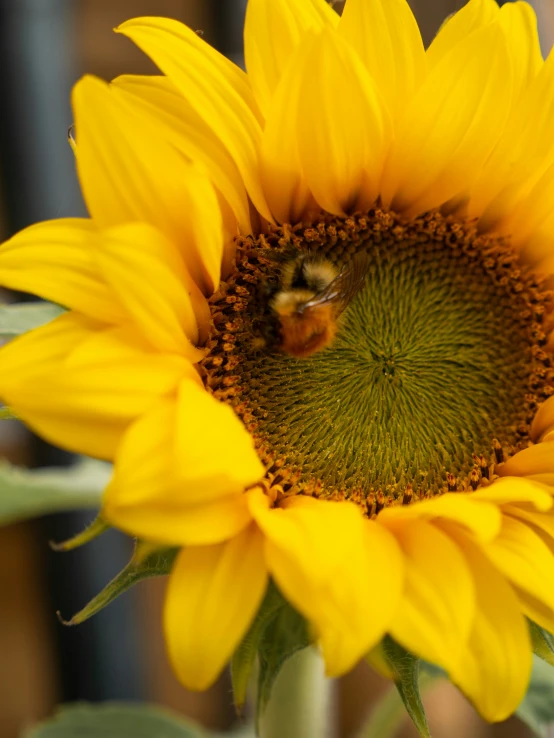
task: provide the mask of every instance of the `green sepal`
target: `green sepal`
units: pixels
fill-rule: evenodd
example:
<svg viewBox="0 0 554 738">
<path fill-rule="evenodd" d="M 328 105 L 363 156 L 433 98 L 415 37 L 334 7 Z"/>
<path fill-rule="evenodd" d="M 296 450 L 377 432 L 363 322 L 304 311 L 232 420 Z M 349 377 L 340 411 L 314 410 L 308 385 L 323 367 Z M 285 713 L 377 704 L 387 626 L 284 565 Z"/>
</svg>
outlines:
<svg viewBox="0 0 554 738">
<path fill-rule="evenodd" d="M 9 407 L 5 406 L 0 408 L 0 420 L 12 420 L 17 419 L 17 417 Z"/>
<path fill-rule="evenodd" d="M 54 716 L 43 723 L 25 732 L 21 738 L 95 738 L 156 738 L 162 736 L 166 738 L 208 738 L 210 734 L 201 727 L 169 710 L 150 705 L 127 703 L 109 702 L 101 704 L 79 703 L 60 707 Z"/>
<path fill-rule="evenodd" d="M 274 583 L 270 581 L 262 604 L 249 630 L 231 659 L 231 672 L 235 705 L 239 711 L 245 702 L 248 685 L 257 659 L 258 665 L 256 719 L 256 724 L 268 702 L 274 682 L 285 662 L 298 651 L 308 646 L 312 641 L 309 635 L 308 627 L 304 619 L 282 596 Z"/>
<path fill-rule="evenodd" d="M 261 714 L 268 703 L 275 680 L 286 661 L 296 653 L 310 645 L 314 641 L 310 636 L 306 620 L 282 597 L 282 606 L 277 608 L 273 616 L 268 621 L 262 632 L 258 650 L 259 664 L 257 691 L 256 724 L 258 724 Z"/>
<path fill-rule="evenodd" d="M 552 666 L 554 666 L 554 636 L 550 633 L 532 621 L 528 621 L 532 640 L 532 644 L 534 653 Z"/>
<path fill-rule="evenodd" d="M 375 704 L 367 721 L 359 734 L 359 738 L 392 738 L 397 735 L 406 718 L 406 709 L 403 701 L 397 689 L 392 688 L 386 692 L 380 700 Z M 419 681 L 420 692 L 425 692 L 445 676 L 441 670 L 435 668 L 430 672 L 425 664 L 421 662 L 421 673 Z"/>
<path fill-rule="evenodd" d="M 10 339 L 47 323 L 66 312 L 64 308 L 49 302 L 37 301 L 38 302 L 17 303 L 0 305 L 0 337 Z"/>
<path fill-rule="evenodd" d="M 108 530 L 111 526 L 98 515 L 90 525 L 86 527 L 83 531 L 66 540 L 59 543 L 50 541 L 49 544 L 52 549 L 57 552 L 66 552 L 80 547 L 93 540 Z"/>
<path fill-rule="evenodd" d="M 431 738 L 423 704 L 421 699 L 419 679 L 420 663 L 419 659 L 404 649 L 388 636 L 383 641 L 383 649 L 388 663 L 392 671 L 395 684 L 406 709 L 412 720 L 421 738 Z"/>
<path fill-rule="evenodd" d="M 160 547 L 152 548 L 152 544 L 137 542 L 133 555 L 126 567 L 108 583 L 101 592 L 97 595 L 81 610 L 68 621 L 63 620 L 58 613 L 61 621 L 64 625 L 72 626 L 82 623 L 104 608 L 120 595 L 139 582 L 147 578 L 169 574 L 179 548 Z"/>
<path fill-rule="evenodd" d="M 237 711 L 241 710 L 246 699 L 247 689 L 257 657 L 264 631 L 268 624 L 276 615 L 279 609 L 283 607 L 284 601 L 274 584 L 270 580 L 264 599 L 248 632 L 233 655 L 231 662 L 231 674 L 234 702 Z"/>
</svg>

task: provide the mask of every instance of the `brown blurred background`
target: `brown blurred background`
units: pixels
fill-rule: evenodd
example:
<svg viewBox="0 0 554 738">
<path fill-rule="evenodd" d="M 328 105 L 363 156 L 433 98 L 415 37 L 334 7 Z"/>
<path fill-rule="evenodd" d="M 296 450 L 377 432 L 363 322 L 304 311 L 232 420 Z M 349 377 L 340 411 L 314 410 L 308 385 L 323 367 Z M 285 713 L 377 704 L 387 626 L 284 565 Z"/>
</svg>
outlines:
<svg viewBox="0 0 554 738">
<path fill-rule="evenodd" d="M 58 702 L 79 699 L 142 699 L 166 705 L 197 719 L 207 726 L 223 730 L 234 724 L 229 680 L 227 676 L 205 694 L 189 694 L 175 680 L 165 659 L 160 623 L 164 580 L 151 580 L 141 584 L 88 623 L 74 629 L 62 628 L 54 614 L 59 608 L 66 617 L 76 611 L 125 564 L 131 549 L 131 542 L 113 533 L 84 550 L 64 555 L 51 553 L 46 544 L 49 539 L 63 539 L 83 528 L 91 516 L 76 513 L 0 528 L 0 738 L 17 738 L 23 728 L 50 714 Z M 0 123 L 0 237 L 4 237 L 38 219 L 84 214 L 65 134 L 72 117 L 68 105 L 70 87 L 81 74 L 87 71 L 108 79 L 123 73 L 154 73 L 154 66 L 123 37 L 114 35 L 110 29 L 133 15 L 166 15 L 182 20 L 235 60 L 240 61 L 243 0 L 0 0 L 0 98 L 3 110 Z M 492 727 L 484 725 L 453 687 L 443 683 L 430 692 L 425 701 L 434 738 L 524 738 L 528 733 L 516 720 Z M 339 738 L 353 737 L 372 704 L 389 685 L 362 666 L 338 683 Z M 14 462 L 35 465 L 70 463 L 72 459 L 38 442 L 10 420 L 0 425 L 0 451 Z M 427 43 L 444 18 L 463 3 L 452 0 L 412 0 Z M 545 53 L 554 39 L 554 0 L 535 0 Z M 407 724 L 402 738 L 414 737 L 417 733 Z"/>
</svg>

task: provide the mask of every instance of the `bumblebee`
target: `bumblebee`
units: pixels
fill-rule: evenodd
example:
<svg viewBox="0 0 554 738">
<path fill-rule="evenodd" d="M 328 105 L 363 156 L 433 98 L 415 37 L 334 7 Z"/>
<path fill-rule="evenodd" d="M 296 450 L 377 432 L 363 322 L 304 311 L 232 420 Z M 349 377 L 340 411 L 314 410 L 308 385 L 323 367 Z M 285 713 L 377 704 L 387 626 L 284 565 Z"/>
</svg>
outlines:
<svg viewBox="0 0 554 738">
<path fill-rule="evenodd" d="M 324 349 L 331 344 L 338 330 L 338 318 L 352 300 L 363 287 L 369 266 L 369 256 L 364 252 L 359 252 L 348 263 L 339 268 L 326 258 L 320 256 L 303 254 L 292 257 L 283 264 L 280 277 L 280 285 L 271 298 L 269 305 L 279 324 L 279 349 L 298 358 L 304 358 Z"/>
</svg>

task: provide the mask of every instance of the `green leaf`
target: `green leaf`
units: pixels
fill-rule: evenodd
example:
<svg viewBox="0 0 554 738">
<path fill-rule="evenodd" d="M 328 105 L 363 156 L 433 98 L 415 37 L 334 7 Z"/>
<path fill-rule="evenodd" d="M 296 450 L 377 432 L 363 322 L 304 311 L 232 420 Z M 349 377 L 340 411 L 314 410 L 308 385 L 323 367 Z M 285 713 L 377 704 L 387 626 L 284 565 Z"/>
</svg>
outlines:
<svg viewBox="0 0 554 738">
<path fill-rule="evenodd" d="M 260 645 L 265 629 L 284 605 L 284 601 L 274 584 L 270 582 L 261 606 L 248 632 L 233 655 L 231 662 L 231 674 L 235 707 L 240 710 L 245 702 L 247 689 L 250 678 L 257 656 Z"/>
<path fill-rule="evenodd" d="M 205 730 L 171 711 L 148 705 L 114 702 L 94 705 L 82 703 L 61 708 L 53 718 L 25 732 L 21 738 L 208 738 L 209 734 Z"/>
<path fill-rule="evenodd" d="M 554 668 L 537 656 L 534 656 L 533 669 L 527 694 L 516 711 L 516 716 L 542 738 L 547 738 L 549 734 L 549 728 L 554 722 Z"/>
<path fill-rule="evenodd" d="M 82 623 L 104 608 L 120 595 L 136 584 L 144 579 L 168 574 L 173 564 L 178 548 L 153 547 L 152 544 L 137 542 L 133 556 L 125 568 L 108 583 L 104 589 L 68 621 L 62 621 L 65 625 L 72 626 Z"/>
<path fill-rule="evenodd" d="M 397 734 L 407 717 L 406 708 L 398 690 L 391 687 L 376 704 L 367 722 L 359 733 L 358 738 L 391 738 Z M 422 671 L 419 681 L 420 692 L 426 691 L 444 676 L 437 670 L 432 673 Z"/>
<path fill-rule="evenodd" d="M 39 301 L 39 302 L 18 303 L 5 305 L 0 305 L 0 337 L 9 339 L 19 335 L 49 322 L 60 315 L 65 312 L 64 308 L 58 306 L 52 303 Z"/>
<path fill-rule="evenodd" d="M 554 636 L 550 633 L 533 622 L 528 620 L 529 623 L 534 653 L 552 666 L 554 666 Z"/>
<path fill-rule="evenodd" d="M 272 618 L 268 620 L 261 636 L 258 653 L 259 659 L 259 665 L 257 711 L 257 720 L 265 708 L 269 699 L 272 687 L 279 672 L 284 664 L 291 656 L 311 643 L 306 622 L 302 616 L 283 599 L 282 607 L 277 608 Z"/>
<path fill-rule="evenodd" d="M 0 525 L 58 511 L 96 508 L 100 506 L 102 492 L 111 475 L 111 466 L 107 463 L 86 459 L 66 468 L 50 468 L 31 470 L 13 466 L 0 460 Z"/>
<path fill-rule="evenodd" d="M 402 700 L 421 738 L 431 738 L 423 705 L 420 694 L 419 675 L 419 659 L 405 650 L 391 638 L 387 636 L 383 642 L 383 648 L 388 662 L 393 672 L 396 686 Z"/>
</svg>

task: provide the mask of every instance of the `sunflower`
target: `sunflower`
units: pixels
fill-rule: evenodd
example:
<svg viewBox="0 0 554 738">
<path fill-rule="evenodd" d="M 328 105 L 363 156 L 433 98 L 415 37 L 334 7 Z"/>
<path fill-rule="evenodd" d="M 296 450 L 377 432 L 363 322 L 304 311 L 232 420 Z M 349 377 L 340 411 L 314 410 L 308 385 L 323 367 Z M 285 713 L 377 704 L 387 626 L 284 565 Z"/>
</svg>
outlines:
<svg viewBox="0 0 554 738">
<path fill-rule="evenodd" d="M 447 21 L 426 51 L 406 0 L 348 0 L 341 18 L 324 0 L 249 0 L 245 32 L 246 75 L 177 20 L 139 17 L 117 28 L 155 61 L 163 76 L 81 79 L 73 93 L 78 174 L 91 218 L 58 220 L 35 225 L 14 236 L 0 250 L 0 282 L 62 304 L 69 312 L 1 349 L 1 397 L 31 428 L 68 449 L 115 461 L 114 476 L 104 495 L 103 516 L 115 526 L 154 543 L 182 547 L 170 575 L 164 617 L 168 653 L 183 684 L 201 690 L 213 682 L 244 637 L 271 581 L 309 624 L 331 676 L 347 672 L 388 634 L 408 651 L 443 668 L 487 720 L 502 720 L 516 709 L 528 685 L 532 651 L 528 619 L 554 632 L 554 301 L 550 288 L 554 279 L 554 55 L 541 59 L 533 11 L 528 4 L 473 0 Z M 358 271 L 358 286 L 336 323 L 336 334 L 306 358 L 290 354 L 274 295 L 300 288 L 307 303 L 304 264 L 309 262 L 338 276 Z"/>
</svg>

